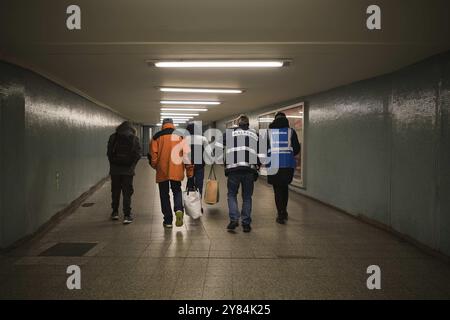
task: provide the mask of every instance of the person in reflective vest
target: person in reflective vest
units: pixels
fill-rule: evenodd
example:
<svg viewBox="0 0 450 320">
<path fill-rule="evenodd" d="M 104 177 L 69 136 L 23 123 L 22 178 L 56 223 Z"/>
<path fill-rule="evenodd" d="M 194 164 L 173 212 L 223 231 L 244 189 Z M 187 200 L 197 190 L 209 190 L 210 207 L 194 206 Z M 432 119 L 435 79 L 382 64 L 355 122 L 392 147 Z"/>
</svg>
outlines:
<svg viewBox="0 0 450 320">
<path fill-rule="evenodd" d="M 224 149 L 223 155 L 225 167 L 225 174 L 227 178 L 227 198 L 229 211 L 230 222 L 226 228 L 231 231 L 235 230 L 239 225 L 239 220 L 242 221 L 243 232 L 247 233 L 251 231 L 252 214 L 252 199 L 254 188 L 254 184 L 258 177 L 258 171 L 260 164 L 258 153 L 258 146 L 259 138 L 257 132 L 249 127 L 249 118 L 245 115 L 240 115 L 238 122 L 238 127 L 227 129 L 223 136 L 222 140 L 223 144 L 216 142 L 217 147 Z M 237 196 L 240 185 L 242 188 L 242 210 L 239 210 L 238 205 Z"/>
<path fill-rule="evenodd" d="M 284 224 L 288 218 L 288 214 L 287 209 L 289 193 L 289 184 L 292 182 L 296 165 L 296 161 L 295 156 L 300 153 L 301 147 L 296 133 L 294 129 L 290 128 L 288 119 L 284 113 L 278 112 L 275 117 L 274 121 L 269 126 L 269 137 L 268 158 L 270 162 L 268 169 L 268 183 L 273 186 L 277 211 L 277 215 L 276 222 L 280 224 Z"/>
</svg>

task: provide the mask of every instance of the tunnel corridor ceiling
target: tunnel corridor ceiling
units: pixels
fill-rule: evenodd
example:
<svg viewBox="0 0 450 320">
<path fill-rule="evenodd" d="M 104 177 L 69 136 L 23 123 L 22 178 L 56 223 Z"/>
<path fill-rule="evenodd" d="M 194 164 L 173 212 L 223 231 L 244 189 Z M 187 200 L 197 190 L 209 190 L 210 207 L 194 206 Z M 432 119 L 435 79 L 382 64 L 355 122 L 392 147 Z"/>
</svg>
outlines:
<svg viewBox="0 0 450 320">
<path fill-rule="evenodd" d="M 221 105 L 211 107 L 197 119 L 214 121 L 228 116 L 390 72 L 430 56 L 450 49 L 449 1 L 421 1 L 417 0 L 377 1 L 382 10 L 382 31 L 370 31 L 365 27 L 366 9 L 372 1 L 294 0 L 245 0 L 212 1 L 208 0 L 155 0 L 75 1 L 81 8 L 81 30 L 69 31 L 66 27 L 66 7 L 73 3 L 66 1 L 48 1 L 2 0 L 0 4 L 0 58 L 27 67 L 88 98 L 112 109 L 137 122 L 153 124 L 159 121 L 160 100 L 223 100 Z M 273 59 L 277 58 L 289 59 L 293 62 L 287 67 L 272 69 L 161 69 L 147 66 L 146 60 L 201 59 Z M 245 93 L 236 95 L 179 93 L 162 93 L 156 89 L 160 86 L 180 87 L 231 88 L 245 89 Z"/>
</svg>

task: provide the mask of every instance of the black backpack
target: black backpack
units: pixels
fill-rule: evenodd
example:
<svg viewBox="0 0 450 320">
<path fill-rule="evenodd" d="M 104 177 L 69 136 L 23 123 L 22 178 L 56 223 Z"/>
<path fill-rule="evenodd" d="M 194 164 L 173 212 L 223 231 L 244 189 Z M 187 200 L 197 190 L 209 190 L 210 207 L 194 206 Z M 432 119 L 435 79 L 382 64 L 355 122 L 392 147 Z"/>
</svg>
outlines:
<svg viewBox="0 0 450 320">
<path fill-rule="evenodd" d="M 133 151 L 134 143 L 134 136 L 130 135 L 116 134 L 113 146 L 112 152 L 111 163 L 120 166 L 133 166 L 135 159 Z"/>
</svg>

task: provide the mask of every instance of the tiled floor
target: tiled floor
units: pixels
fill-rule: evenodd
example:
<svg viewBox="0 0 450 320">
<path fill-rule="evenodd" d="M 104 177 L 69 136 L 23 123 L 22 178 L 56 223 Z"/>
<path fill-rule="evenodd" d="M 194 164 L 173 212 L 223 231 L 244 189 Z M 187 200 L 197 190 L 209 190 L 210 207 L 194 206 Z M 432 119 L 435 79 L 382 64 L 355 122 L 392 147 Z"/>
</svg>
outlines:
<svg viewBox="0 0 450 320">
<path fill-rule="evenodd" d="M 134 223 L 127 226 L 109 220 L 110 184 L 106 184 L 87 201 L 96 203 L 91 207 L 81 207 L 38 240 L 0 257 L 0 298 L 5 299 L 244 299 L 415 299 L 450 298 L 450 266 L 385 232 L 353 219 L 332 209 L 293 193 L 289 203 L 290 221 L 284 226 L 275 223 L 274 202 L 271 188 L 262 181 L 257 183 L 254 196 L 253 231 L 245 235 L 240 228 L 236 233 L 228 233 L 225 228 L 228 221 L 224 175 L 219 176 L 221 184 L 221 202 L 214 206 L 206 206 L 205 215 L 197 222 L 185 217 L 185 227 L 163 230 L 158 193 L 154 179 L 154 174 L 145 161 L 140 161 L 137 171 L 133 209 L 136 214 Z M 58 242 L 97 242 L 97 246 L 81 257 L 47 257 L 38 255 Z M 81 290 L 68 290 L 66 286 L 66 267 L 73 264 L 81 266 Z M 381 290 L 368 290 L 366 286 L 366 268 L 373 264 L 381 266 Z"/>
</svg>

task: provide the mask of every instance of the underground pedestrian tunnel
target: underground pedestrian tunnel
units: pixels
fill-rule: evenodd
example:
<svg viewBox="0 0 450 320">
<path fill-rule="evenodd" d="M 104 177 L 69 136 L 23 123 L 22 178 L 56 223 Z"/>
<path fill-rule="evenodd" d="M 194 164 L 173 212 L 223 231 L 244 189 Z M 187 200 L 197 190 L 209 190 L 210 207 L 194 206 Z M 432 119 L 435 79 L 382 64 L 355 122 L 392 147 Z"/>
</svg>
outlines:
<svg viewBox="0 0 450 320">
<path fill-rule="evenodd" d="M 450 299 L 450 39 L 449 4 L 444 1 L 377 1 L 381 14 L 381 29 L 370 29 L 366 26 L 368 1 L 265 1 L 161 1 L 77 1 L 77 8 L 70 11 L 68 1 L 12 1 L 0 2 L 0 166 L 1 186 L 0 209 L 0 299 Z M 273 191 L 263 173 L 254 184 L 252 233 L 228 232 L 227 182 L 221 165 L 216 166 L 221 201 L 214 205 L 204 205 L 204 214 L 198 221 L 185 217 L 183 226 L 164 230 L 155 174 L 146 157 L 152 136 L 161 129 L 162 118 L 172 117 L 180 129 L 189 121 L 201 121 L 207 139 L 236 125 L 240 114 L 248 114 L 253 130 L 266 130 L 278 111 L 284 111 L 302 146 L 290 191 L 289 219 L 285 225 L 277 224 Z M 132 205 L 135 221 L 128 226 L 110 220 L 111 197 L 106 148 L 109 137 L 125 119 L 133 123 L 142 146 L 142 158 L 137 164 Z M 72 264 L 81 267 L 82 290 L 68 290 L 66 268 Z M 368 289 L 369 266 L 378 266 L 381 276 L 381 288 Z"/>
</svg>

